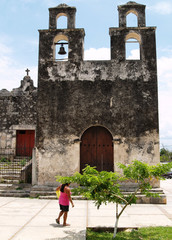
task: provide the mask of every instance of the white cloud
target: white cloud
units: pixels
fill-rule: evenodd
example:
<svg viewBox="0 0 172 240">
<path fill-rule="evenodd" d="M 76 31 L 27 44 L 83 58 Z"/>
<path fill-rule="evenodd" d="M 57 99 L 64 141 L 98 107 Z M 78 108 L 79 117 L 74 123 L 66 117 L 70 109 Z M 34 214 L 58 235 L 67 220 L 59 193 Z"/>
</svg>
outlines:
<svg viewBox="0 0 172 240">
<path fill-rule="evenodd" d="M 167 146 L 171 146 L 172 148 L 172 120 L 171 122 L 172 116 L 172 110 L 171 106 L 172 100 L 172 88 L 171 88 L 164 91 L 159 90 L 159 115 L 160 133 L 160 140 L 161 146 L 163 145 L 169 147 Z"/>
<path fill-rule="evenodd" d="M 84 60 L 110 60 L 110 48 L 101 48 L 97 49 L 93 48 L 89 48 L 91 49 L 85 50 L 84 55 Z M 126 58 L 129 59 L 140 59 L 139 52 L 139 50 L 138 49 L 134 49 L 130 51 L 130 55 Z"/>
<path fill-rule="evenodd" d="M 85 50 L 84 55 L 84 60 L 110 60 L 110 49 L 108 48 L 101 48 L 97 49 L 93 48 L 89 48 L 91 49 Z"/>
<path fill-rule="evenodd" d="M 135 60 L 141 59 L 140 58 L 139 50 L 138 49 L 134 49 L 130 51 L 130 56 L 127 57 L 127 59 L 131 59 L 130 60 L 132 59 Z"/>
<path fill-rule="evenodd" d="M 4 89 L 11 90 L 20 86 L 20 82 L 26 74 L 25 70 L 28 66 L 24 65 L 25 64 L 18 63 L 13 59 L 12 54 L 13 51 L 3 43 L 0 43 L 0 89 Z M 34 80 L 35 84 L 36 85 L 37 85 L 36 81 L 37 77 L 37 66 L 29 66 L 29 67 L 31 71 L 30 70 L 30 75 L 33 80 Z"/>
<path fill-rule="evenodd" d="M 158 59 L 157 64 L 158 68 L 159 96 L 159 112 L 160 132 L 160 138 L 161 146 L 163 145 L 168 147 L 172 149 L 172 106 L 171 108 L 172 102 L 172 57 L 162 57 Z"/>
<path fill-rule="evenodd" d="M 151 9 L 158 13 L 163 15 L 170 14 L 172 13 L 172 3 L 168 1 L 166 1 L 168 2 L 163 1 L 159 2 L 153 6 L 149 8 Z"/>
<path fill-rule="evenodd" d="M 172 57 L 163 57 L 159 58 L 157 62 L 158 74 L 159 82 L 161 85 L 161 87 L 165 87 L 166 89 L 171 88 L 172 88 Z"/>
</svg>

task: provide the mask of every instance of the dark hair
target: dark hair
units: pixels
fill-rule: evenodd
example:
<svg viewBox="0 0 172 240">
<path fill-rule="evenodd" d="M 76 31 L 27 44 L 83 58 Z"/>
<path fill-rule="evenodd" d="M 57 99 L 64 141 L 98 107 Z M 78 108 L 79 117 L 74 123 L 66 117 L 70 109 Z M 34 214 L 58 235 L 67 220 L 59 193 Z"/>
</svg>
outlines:
<svg viewBox="0 0 172 240">
<path fill-rule="evenodd" d="M 65 185 L 66 186 L 70 185 L 68 184 L 70 183 L 64 183 L 66 184 L 62 184 L 60 190 L 62 192 L 64 192 Z"/>
</svg>

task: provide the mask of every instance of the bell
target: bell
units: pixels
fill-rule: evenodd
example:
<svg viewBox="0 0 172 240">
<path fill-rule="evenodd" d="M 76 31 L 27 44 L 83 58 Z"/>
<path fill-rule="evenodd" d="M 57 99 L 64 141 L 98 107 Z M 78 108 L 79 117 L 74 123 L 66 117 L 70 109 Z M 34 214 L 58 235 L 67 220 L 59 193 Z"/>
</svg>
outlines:
<svg viewBox="0 0 172 240">
<path fill-rule="evenodd" d="M 65 55 L 66 54 L 65 47 L 64 49 L 63 45 L 62 43 L 58 53 L 60 55 Z"/>
</svg>

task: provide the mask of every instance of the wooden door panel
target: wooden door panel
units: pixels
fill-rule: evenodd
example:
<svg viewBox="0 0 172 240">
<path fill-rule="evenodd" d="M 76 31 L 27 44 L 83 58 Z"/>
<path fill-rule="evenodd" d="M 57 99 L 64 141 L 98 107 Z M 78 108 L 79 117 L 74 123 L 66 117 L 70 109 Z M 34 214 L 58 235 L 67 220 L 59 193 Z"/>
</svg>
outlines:
<svg viewBox="0 0 172 240">
<path fill-rule="evenodd" d="M 35 131 L 33 130 L 19 130 L 18 132 L 17 130 L 16 147 L 16 155 L 19 156 L 30 156 L 31 158 L 32 154 L 32 150 L 34 146 L 35 142 Z"/>
<path fill-rule="evenodd" d="M 85 168 L 86 163 L 87 164 L 91 166 L 93 166 L 93 163 L 96 162 L 96 132 L 94 128 L 93 131 L 90 129 L 88 129 L 85 133 L 85 135 L 83 139 L 82 138 L 81 147 L 82 156 L 81 167 L 80 167 L 81 169 Z"/>
<path fill-rule="evenodd" d="M 111 135 L 105 128 L 101 127 L 97 127 L 97 167 L 99 171 L 105 170 L 106 171 L 113 171 L 113 152 L 112 137 Z"/>
<path fill-rule="evenodd" d="M 97 127 L 92 127 L 86 130 L 81 139 L 80 156 L 80 167 L 81 171 L 85 166 L 87 163 L 91 166 L 96 166 L 97 170 L 100 171 L 104 170 L 109 171 L 113 171 L 113 151 L 112 136 L 107 129 L 104 128 L 99 126 L 95 126 Z"/>
</svg>

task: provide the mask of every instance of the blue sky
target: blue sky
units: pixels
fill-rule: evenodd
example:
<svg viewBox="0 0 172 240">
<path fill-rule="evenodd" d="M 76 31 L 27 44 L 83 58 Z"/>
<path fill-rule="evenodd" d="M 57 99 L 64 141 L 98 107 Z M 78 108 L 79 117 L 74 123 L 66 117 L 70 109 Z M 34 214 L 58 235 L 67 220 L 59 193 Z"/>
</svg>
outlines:
<svg viewBox="0 0 172 240">
<path fill-rule="evenodd" d="M 117 6 L 125 3 L 128 1 L 114 0 L 65 0 L 61 1 L 57 0 L 0 0 L 0 7 L 1 11 L 0 18 L 0 89 L 5 88 L 9 90 L 20 86 L 20 82 L 26 74 L 24 69 L 28 68 L 31 70 L 30 74 L 37 87 L 38 42 L 39 38 L 38 29 L 48 29 L 49 13 L 48 8 L 57 6 L 61 3 L 65 3 L 69 5 L 77 7 L 76 22 L 76 28 L 84 28 L 86 33 L 85 40 L 85 59 L 109 59 L 109 50 L 110 44 L 109 31 L 109 27 L 118 27 L 118 15 Z M 172 150 L 172 62 L 172 0 L 139 0 L 135 2 L 146 5 L 146 26 L 157 26 L 156 34 L 157 52 L 158 74 L 159 102 L 160 141 L 161 147 L 164 146 Z"/>
</svg>

